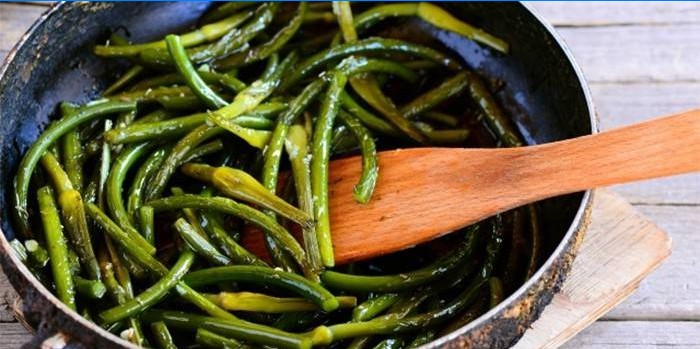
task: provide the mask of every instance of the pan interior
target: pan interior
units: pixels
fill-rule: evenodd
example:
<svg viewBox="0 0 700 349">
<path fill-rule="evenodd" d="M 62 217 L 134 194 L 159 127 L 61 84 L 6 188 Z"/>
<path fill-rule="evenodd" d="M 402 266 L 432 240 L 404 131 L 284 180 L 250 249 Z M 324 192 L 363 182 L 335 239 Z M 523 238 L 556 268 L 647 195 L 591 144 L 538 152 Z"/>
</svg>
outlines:
<svg viewBox="0 0 700 349">
<path fill-rule="evenodd" d="M 62 6 L 33 32 L 6 66 L 0 84 L 0 187 L 1 227 L 5 238 L 9 240 L 15 236 L 11 223 L 12 199 L 12 181 L 22 154 L 46 126 L 60 101 L 85 102 L 91 100 L 125 68 L 124 62 L 102 60 L 91 53 L 91 46 L 108 36 L 110 29 L 126 28 L 136 42 L 150 39 L 191 26 L 210 4 L 201 2 L 132 2 L 128 3 L 84 3 Z M 424 28 L 460 56 L 468 67 L 482 74 L 503 81 L 503 87 L 495 96 L 515 121 L 529 144 L 544 143 L 592 133 L 589 105 L 583 88 L 574 68 L 558 42 L 526 8 L 517 3 L 455 2 L 440 4 L 452 14 L 502 38 L 511 44 L 511 54 L 501 55 L 453 34 L 435 31 L 428 26 Z M 544 236 L 543 257 L 551 254 L 564 237 L 582 203 L 583 193 L 577 193 L 541 202 L 541 222 Z"/>
</svg>

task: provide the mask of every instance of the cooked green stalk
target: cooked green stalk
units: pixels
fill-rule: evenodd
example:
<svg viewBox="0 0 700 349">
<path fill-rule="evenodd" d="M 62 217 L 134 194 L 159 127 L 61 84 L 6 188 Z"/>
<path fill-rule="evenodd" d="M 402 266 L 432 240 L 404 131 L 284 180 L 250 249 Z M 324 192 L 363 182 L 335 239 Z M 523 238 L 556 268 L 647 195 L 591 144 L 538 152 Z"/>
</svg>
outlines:
<svg viewBox="0 0 700 349">
<path fill-rule="evenodd" d="M 226 122 L 231 121 L 243 114 L 250 112 L 254 109 L 274 92 L 280 84 L 283 74 L 292 67 L 297 60 L 297 54 L 292 51 L 279 65 L 270 76 L 254 82 L 247 88 L 239 93 L 229 105 L 210 114 L 208 120 L 215 124 L 228 129 L 235 134 L 240 130 L 235 127 L 235 123 Z"/>
<path fill-rule="evenodd" d="M 426 267 L 415 270 L 394 275 L 376 276 L 365 276 L 346 274 L 334 271 L 327 271 L 322 274 L 321 278 L 324 284 L 333 289 L 356 292 L 391 292 L 411 289 L 438 279 L 449 274 L 464 264 L 466 259 L 473 255 L 475 247 L 475 238 L 473 238 L 477 233 L 477 228 L 472 228 L 468 234 L 468 236 L 454 252 L 447 256 L 439 259 Z"/>
<path fill-rule="evenodd" d="M 224 19 L 215 23 L 205 25 L 191 32 L 182 35 L 182 43 L 184 47 L 188 47 L 195 46 L 208 41 L 212 41 L 217 39 L 241 24 L 251 14 L 245 13 L 238 13 Z M 166 49 L 166 42 L 162 40 L 141 44 L 121 45 L 116 46 L 112 45 L 97 45 L 94 49 L 94 53 L 99 56 L 110 57 L 130 57 L 137 56 L 145 50 L 152 49 Z"/>
<path fill-rule="evenodd" d="M 304 15 L 303 20 L 303 24 L 307 25 L 316 22 L 321 22 L 330 23 L 334 22 L 336 17 L 332 12 L 310 11 Z"/>
<path fill-rule="evenodd" d="M 144 71 L 144 67 L 137 65 L 130 68 L 116 81 L 109 86 L 102 94 L 104 96 L 108 96 L 113 94 L 123 88 Z"/>
<path fill-rule="evenodd" d="M 176 196 L 155 200 L 148 203 L 157 212 L 176 209 L 189 208 L 212 210 L 233 215 L 246 219 L 261 228 L 278 242 L 280 247 L 289 253 L 300 266 L 303 270 L 310 271 L 311 268 L 306 260 L 305 253 L 303 249 L 290 233 L 281 226 L 272 218 L 265 214 L 246 205 L 241 204 L 227 198 L 219 197 L 208 198 L 197 195 L 185 194 L 186 195 Z"/>
<path fill-rule="evenodd" d="M 139 209 L 139 227 L 141 230 L 142 235 L 151 245 L 155 245 L 155 241 L 154 212 L 153 208 L 149 206 L 140 206 Z"/>
<path fill-rule="evenodd" d="M 129 111 L 135 108 L 136 104 L 132 102 L 120 102 L 113 101 L 94 103 L 80 108 L 75 113 L 52 124 L 43 132 L 27 151 L 19 165 L 17 174 L 14 181 L 14 217 L 19 227 L 19 232 L 24 236 L 31 236 L 28 221 L 27 198 L 30 179 L 38 162 L 47 149 L 66 133 L 77 126 L 81 124 L 107 115 Z"/>
<path fill-rule="evenodd" d="M 378 117 L 364 108 L 345 91 L 341 95 L 341 103 L 344 109 L 359 120 L 365 125 L 375 131 L 395 137 L 401 136 L 401 131 L 397 127 L 386 121 Z"/>
<path fill-rule="evenodd" d="M 116 277 L 117 286 L 121 289 L 121 297 L 117 299 L 117 303 L 121 304 L 133 298 L 134 296 L 134 291 L 129 272 L 126 266 L 126 255 L 118 250 L 109 236 L 105 236 L 105 245 L 111 260 L 114 272 L 114 277 Z M 144 337 L 141 321 L 136 318 L 130 318 L 127 322 L 129 328 L 122 333 L 122 337 L 137 345 L 143 345 Z M 123 336 L 124 332 L 126 332 L 127 336 Z"/>
<path fill-rule="evenodd" d="M 158 348 L 163 349 L 178 349 L 174 343 L 171 335 L 165 323 L 158 321 L 160 322 L 155 322 L 151 324 L 151 328 L 153 337 L 158 345 Z"/>
<path fill-rule="evenodd" d="M 392 101 L 388 97 L 384 95 L 376 81 L 371 78 L 367 77 L 363 79 L 354 79 L 352 82 L 353 89 L 370 105 L 386 118 L 392 124 L 401 130 L 405 135 L 419 143 L 424 144 L 428 143 L 428 138 L 423 132 L 404 117 Z"/>
<path fill-rule="evenodd" d="M 516 130 L 512 127 L 510 122 L 485 85 L 474 73 L 467 73 L 470 96 L 477 102 L 483 113 L 484 118 L 490 129 L 505 147 L 513 147 L 522 146 L 523 144 Z"/>
<path fill-rule="evenodd" d="M 503 40 L 491 35 L 484 31 L 474 27 L 454 17 L 448 12 L 433 4 L 426 2 L 418 3 L 407 3 L 380 5 L 374 7 L 358 16 L 355 21 L 355 27 L 363 31 L 380 21 L 388 17 L 411 16 L 417 16 L 423 20 L 441 29 L 453 32 L 470 39 L 488 46 L 500 52 L 507 53 L 509 49 L 509 45 Z"/>
<path fill-rule="evenodd" d="M 196 71 L 203 81 L 211 85 L 217 85 L 230 91 L 236 93 L 246 88 L 246 84 L 235 77 L 230 75 L 207 71 L 201 69 Z M 129 90 L 133 92 L 138 91 L 147 91 L 150 87 L 151 89 L 165 86 L 179 85 L 186 82 L 185 78 L 180 73 L 170 73 L 142 80 L 130 87 Z"/>
<path fill-rule="evenodd" d="M 456 117 L 442 112 L 432 110 L 427 112 L 422 115 L 423 118 L 433 121 L 441 123 L 447 126 L 454 127 L 458 126 L 460 120 Z"/>
<path fill-rule="evenodd" d="M 126 301 L 126 296 L 124 288 L 123 289 L 116 278 L 114 265 L 110 259 L 109 253 L 105 247 L 99 249 L 97 256 L 101 270 L 105 287 L 108 294 L 111 299 L 118 304 L 121 304 Z"/>
<path fill-rule="evenodd" d="M 439 52 L 428 47 L 400 40 L 379 38 L 362 39 L 356 42 L 343 44 L 320 52 L 302 61 L 291 77 L 285 80 L 282 90 L 292 86 L 328 64 L 349 56 L 370 53 L 401 53 L 434 61 L 448 68 L 455 70 L 460 69 L 460 64 Z"/>
<path fill-rule="evenodd" d="M 360 203 L 365 204 L 369 202 L 375 187 L 379 171 L 376 154 L 376 147 L 373 138 L 369 132 L 356 118 L 341 110 L 340 115 L 341 121 L 350 129 L 359 143 L 362 154 L 362 170 L 360 178 L 354 190 L 354 197 Z"/>
<path fill-rule="evenodd" d="M 206 238 L 200 235 L 198 231 L 193 228 L 185 219 L 181 218 L 174 223 L 175 228 L 183 239 L 188 245 L 194 251 L 208 261 L 213 265 L 227 265 L 231 264 L 231 259 L 219 252 L 216 247 L 211 244 Z"/>
<path fill-rule="evenodd" d="M 143 204 L 143 199 L 146 183 L 157 170 L 159 169 L 167 154 L 167 147 L 160 147 L 151 153 L 147 159 L 143 161 L 141 166 L 133 177 L 127 200 L 127 213 L 129 213 L 131 221 L 137 221 L 137 214 L 139 209 Z M 151 241 L 146 231 L 142 231 L 143 236 L 148 240 Z"/>
<path fill-rule="evenodd" d="M 159 171 L 155 173 L 147 188 L 145 199 L 150 200 L 160 197 L 168 182 L 175 171 L 182 161 L 192 149 L 207 140 L 225 133 L 224 129 L 203 124 L 193 130 L 180 140 L 171 150 L 169 154 L 164 161 Z"/>
<path fill-rule="evenodd" d="M 226 231 L 222 224 L 222 217 L 216 212 L 206 210 L 201 212 L 204 229 L 209 235 L 210 239 L 236 264 L 267 266 L 265 262 L 249 252 L 244 248 L 233 238 Z M 211 197 L 213 193 L 212 187 L 207 187 L 201 194 L 205 197 Z"/>
<path fill-rule="evenodd" d="M 42 187 L 38 192 L 38 197 L 39 207 L 44 228 L 45 239 L 50 257 L 50 263 L 56 292 L 59 299 L 72 310 L 77 310 L 75 299 L 75 289 L 68 259 L 68 247 L 64 235 L 58 211 L 53 192 L 50 187 Z"/>
<path fill-rule="evenodd" d="M 403 333 L 437 325 L 443 323 L 453 317 L 473 301 L 477 298 L 484 281 L 480 280 L 473 283 L 463 291 L 451 302 L 443 308 L 425 313 L 402 318 L 393 317 L 389 315 L 364 322 L 358 322 L 333 325 L 327 327 L 327 331 L 329 335 L 322 338 L 318 338 L 317 344 L 328 344 L 335 341 L 362 336 L 380 334 L 390 334 Z"/>
<path fill-rule="evenodd" d="M 374 346 L 374 349 L 396 349 L 401 348 L 405 345 L 404 340 L 402 337 L 397 337 L 393 336 L 383 340 Z"/>
<path fill-rule="evenodd" d="M 464 142 L 468 139 L 469 135 L 469 130 L 465 129 L 461 130 L 456 128 L 455 130 L 429 130 L 425 131 L 425 133 L 429 139 L 432 144 L 445 145 L 452 145 L 459 144 Z"/>
<path fill-rule="evenodd" d="M 501 281 L 498 277 L 492 277 L 488 279 L 489 290 L 490 292 L 490 308 L 496 307 L 504 298 L 503 289 L 503 285 Z"/>
<path fill-rule="evenodd" d="M 216 62 L 217 69 L 227 69 L 247 65 L 265 59 L 282 48 L 298 31 L 304 19 L 308 5 L 304 2 L 300 2 L 294 16 L 285 27 L 281 29 L 267 42 L 249 50 L 244 50 L 233 54 L 223 59 Z"/>
<path fill-rule="evenodd" d="M 480 29 L 474 27 L 457 19 L 441 8 L 433 4 L 426 2 L 422 2 L 418 4 L 417 15 L 422 19 L 442 29 L 454 32 L 470 39 L 488 46 L 503 53 L 508 53 L 509 49 L 509 45 L 504 41 Z"/>
<path fill-rule="evenodd" d="M 322 104 L 319 119 L 316 123 L 313 134 L 311 168 L 311 180 L 314 208 L 314 217 L 316 221 L 316 230 L 322 262 L 325 266 L 330 267 L 335 265 L 330 230 L 330 217 L 328 199 L 328 171 L 330 155 L 331 138 L 334 120 L 339 110 L 339 97 L 347 81 L 346 76 L 336 70 L 331 76 L 328 89 Z"/>
<path fill-rule="evenodd" d="M 25 257 L 31 265 L 37 268 L 43 268 L 49 261 L 49 255 L 47 251 L 35 240 L 27 240 L 24 244 L 26 254 L 28 259 Z"/>
<path fill-rule="evenodd" d="M 232 311 L 241 311 L 271 313 L 280 313 L 321 310 L 317 305 L 304 298 L 283 298 L 270 296 L 258 293 L 244 292 L 222 292 L 218 294 L 206 295 L 210 300 L 225 309 Z M 351 308 L 356 306 L 357 301 L 355 297 L 345 296 L 336 297 L 339 304 L 339 308 Z"/>
<path fill-rule="evenodd" d="M 176 110 L 178 107 L 177 102 L 188 103 L 194 100 L 199 101 L 191 89 L 187 86 L 159 86 L 161 87 L 149 88 L 145 90 L 127 91 L 107 97 L 111 101 L 142 102 L 158 102 L 167 108 L 173 106 Z"/>
<path fill-rule="evenodd" d="M 201 19 L 204 23 L 212 22 L 231 15 L 245 8 L 258 4 L 258 2 L 226 2 L 218 6 L 214 9 L 203 15 Z"/>
<path fill-rule="evenodd" d="M 137 142 L 181 136 L 186 134 L 201 125 L 205 124 L 209 114 L 205 113 L 190 115 L 157 122 L 136 124 L 125 128 L 117 129 L 106 132 L 104 136 L 107 141 L 113 144 L 117 144 Z M 245 115 L 241 115 L 230 121 L 242 127 L 257 129 L 272 129 L 273 122 L 263 116 Z"/>
<path fill-rule="evenodd" d="M 262 184 L 270 191 L 276 192 L 278 181 L 279 169 L 285 138 L 290 126 L 299 115 L 304 111 L 320 92 L 326 83 L 324 79 L 319 78 L 310 84 L 290 103 L 290 107 L 286 112 L 281 115 L 264 152 L 264 162 L 262 172 Z M 275 264 L 282 266 L 286 269 L 291 269 L 288 262 L 289 256 L 276 247 L 277 243 L 270 235 L 265 235 L 265 245 Z M 313 279 L 317 279 L 318 269 L 314 264 L 314 260 L 309 259 L 308 262 L 309 267 L 304 274 Z M 267 212 L 272 216 L 271 212 Z"/>
<path fill-rule="evenodd" d="M 293 177 L 299 208 L 309 216 L 313 216 L 314 211 L 313 204 L 313 195 L 311 189 L 311 182 L 309 162 L 309 158 L 308 136 L 303 126 L 299 125 L 294 125 L 290 127 L 285 143 L 285 147 L 291 164 Z M 309 262 L 315 271 L 320 272 L 322 267 L 322 263 L 318 240 L 314 226 L 310 224 L 302 227 L 303 241 Z"/>
<path fill-rule="evenodd" d="M 167 48 L 178 72 L 182 75 L 186 83 L 195 94 L 211 109 L 225 107 L 228 103 L 223 99 L 208 86 L 205 81 L 201 78 L 188 58 L 180 36 L 170 34 L 165 37 Z"/>
<path fill-rule="evenodd" d="M 123 189 L 123 184 L 130 168 L 144 155 L 153 147 L 148 143 L 133 144 L 123 150 L 115 160 L 110 171 L 106 184 L 107 206 L 111 215 L 123 230 L 124 229 L 134 240 L 141 241 L 143 248 L 152 252 L 155 252 L 143 237 L 136 229 L 125 207 L 122 195 Z"/>
<path fill-rule="evenodd" d="M 395 293 L 387 293 L 370 299 L 360 304 L 353 310 L 352 317 L 352 321 L 366 321 L 372 319 L 386 310 L 399 300 L 399 295 Z"/>
<path fill-rule="evenodd" d="M 264 154 L 264 164 L 262 174 L 262 183 L 268 190 L 272 190 L 276 189 L 278 180 L 279 167 L 285 140 L 290 127 L 296 120 L 321 92 L 326 83 L 325 79 L 315 79 L 315 80 L 304 88 L 300 94 L 291 102 L 287 111 L 281 114 L 278 120 L 270 140 L 268 143 L 268 147 Z"/>
<path fill-rule="evenodd" d="M 536 272 L 539 265 L 539 259 L 541 240 L 539 219 L 538 217 L 537 204 L 534 203 L 527 206 L 530 219 L 531 245 L 530 257 L 528 262 L 528 266 L 525 277 L 525 280 L 527 280 Z"/>
<path fill-rule="evenodd" d="M 73 279 L 78 296 L 79 295 L 86 298 L 91 299 L 100 299 L 103 297 L 107 290 L 105 286 L 102 282 L 95 280 L 91 280 L 83 279 L 82 277 L 75 275 Z"/>
<path fill-rule="evenodd" d="M 320 311 L 314 312 L 293 312 L 281 314 L 278 318 L 272 325 L 274 327 L 286 331 L 300 331 L 305 330 L 314 325 L 317 325 L 328 318 L 327 313 Z"/>
<path fill-rule="evenodd" d="M 201 328 L 196 330 L 196 334 L 195 341 L 199 344 L 205 347 L 215 349 L 242 349 L 248 347 L 240 342 L 234 339 L 228 338 L 224 336 L 219 335 L 213 332 Z"/>
<path fill-rule="evenodd" d="M 208 317 L 175 311 L 163 311 L 149 310 L 142 315 L 143 320 L 152 322 L 161 321 L 172 327 L 185 330 L 195 331 L 200 329 L 204 329 L 227 337 L 283 349 L 310 349 L 312 345 L 312 339 L 307 335 L 294 334 L 269 327 L 248 322 L 236 319 L 227 320 Z"/>
<path fill-rule="evenodd" d="M 304 226 L 311 225 L 311 217 L 306 213 L 291 205 L 272 193 L 254 178 L 244 171 L 226 167 L 212 167 L 207 165 L 187 163 L 181 167 L 182 171 L 189 176 L 211 184 L 221 192 L 230 197 L 259 205 L 268 209 L 272 210 L 285 217 Z"/>
<path fill-rule="evenodd" d="M 264 3 L 254 12 L 246 10 L 238 14 L 231 16 L 230 18 L 238 16 L 242 18 L 252 17 L 252 20 L 246 23 L 243 27 L 230 30 L 216 41 L 209 44 L 190 48 L 186 50 L 188 56 L 190 60 L 197 64 L 210 61 L 219 57 L 225 56 L 244 46 L 267 27 L 272 20 L 279 7 L 278 3 Z M 163 48 L 152 48 L 142 51 L 139 56 L 140 60 L 151 64 L 162 65 L 173 64 L 167 51 L 163 45 Z"/>
<path fill-rule="evenodd" d="M 79 191 L 82 191 L 83 183 L 82 167 L 83 155 L 83 149 L 80 140 L 78 130 L 72 130 L 62 137 L 62 154 L 66 172 L 74 188 Z"/>
<path fill-rule="evenodd" d="M 266 130 L 259 130 L 247 128 L 241 126 L 233 120 L 225 119 L 221 119 L 216 123 L 220 126 L 226 129 L 232 133 L 245 141 L 250 145 L 259 149 L 263 149 L 269 141 L 271 136 L 271 132 Z"/>
<path fill-rule="evenodd" d="M 94 221 L 103 228 L 105 232 L 118 244 L 125 250 L 141 265 L 146 268 L 153 274 L 162 278 L 168 273 L 167 268 L 137 244 L 130 240 L 127 234 L 103 212 L 96 206 L 92 204 L 86 204 L 87 212 Z M 182 282 L 178 282 L 175 288 L 178 294 L 205 312 L 213 316 L 223 319 L 236 319 L 233 315 L 220 308 Z"/>
<path fill-rule="evenodd" d="M 353 22 L 353 15 L 351 9 L 350 2 L 346 1 L 338 1 L 332 3 L 332 8 L 341 30 L 342 35 L 346 42 L 352 42 L 357 41 L 358 37 Z"/>
<path fill-rule="evenodd" d="M 89 278 L 96 280 L 100 279 L 99 267 L 93 250 L 85 213 L 81 194 L 76 190 L 74 190 L 72 184 L 67 175 L 61 167 L 56 158 L 49 151 L 41 157 L 42 164 L 49 174 L 53 181 L 58 195 L 58 201 L 62 217 L 72 245 L 85 267 Z"/>
<path fill-rule="evenodd" d="M 333 311 L 339 307 L 339 303 L 335 296 L 321 286 L 295 274 L 265 267 L 251 266 L 226 266 L 198 270 L 185 276 L 184 281 L 192 287 L 196 288 L 214 283 L 231 281 L 236 282 L 245 282 L 263 285 L 269 285 L 295 293 L 300 296 L 313 302 L 324 311 Z"/>
<path fill-rule="evenodd" d="M 448 79 L 435 88 L 422 94 L 409 103 L 403 106 L 400 110 L 401 114 L 406 118 L 412 118 L 425 112 L 430 110 L 444 101 L 463 92 L 468 86 L 468 75 L 466 72 L 462 72 Z"/>
<path fill-rule="evenodd" d="M 182 161 L 184 163 L 196 160 L 200 158 L 211 154 L 216 153 L 224 149 L 224 144 L 220 139 L 216 139 L 216 140 L 209 142 L 192 149 Z"/>
<path fill-rule="evenodd" d="M 487 279 L 491 277 L 501 256 L 505 232 L 504 220 L 502 214 L 499 214 L 490 219 L 491 230 L 486 245 L 486 255 L 480 274 L 481 277 Z"/>
<path fill-rule="evenodd" d="M 436 335 L 436 331 L 432 330 L 429 330 L 419 334 L 414 339 L 407 347 L 408 348 L 416 348 L 428 343 L 434 339 Z"/>
<path fill-rule="evenodd" d="M 116 307 L 104 311 L 99 314 L 100 320 L 104 323 L 113 323 L 136 315 L 143 312 L 162 298 L 171 290 L 188 271 L 195 259 L 194 253 L 186 249 L 181 255 L 171 270 L 160 280 L 145 291 L 134 298 Z"/>
</svg>

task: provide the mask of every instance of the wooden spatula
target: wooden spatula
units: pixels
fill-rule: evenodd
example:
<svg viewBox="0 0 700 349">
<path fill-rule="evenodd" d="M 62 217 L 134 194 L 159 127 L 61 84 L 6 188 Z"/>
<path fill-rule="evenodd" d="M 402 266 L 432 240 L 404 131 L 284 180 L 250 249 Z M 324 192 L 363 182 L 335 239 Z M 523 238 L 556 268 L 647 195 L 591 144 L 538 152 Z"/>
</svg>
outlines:
<svg viewBox="0 0 700 349">
<path fill-rule="evenodd" d="M 509 209 L 543 199 L 592 188 L 684 173 L 700 171 L 700 110 L 694 110 L 596 134 L 547 144 L 517 148 L 481 149 L 435 148 L 398 149 L 379 153 L 379 178 L 374 195 L 368 204 L 358 204 L 351 195 L 361 171 L 361 160 L 355 157 L 332 161 L 330 167 L 330 202 L 331 224 L 336 263 L 341 264 L 394 252 L 430 240 Z M 253 251 L 260 251 L 264 249 L 260 238 L 249 238 L 244 244 Z"/>
</svg>

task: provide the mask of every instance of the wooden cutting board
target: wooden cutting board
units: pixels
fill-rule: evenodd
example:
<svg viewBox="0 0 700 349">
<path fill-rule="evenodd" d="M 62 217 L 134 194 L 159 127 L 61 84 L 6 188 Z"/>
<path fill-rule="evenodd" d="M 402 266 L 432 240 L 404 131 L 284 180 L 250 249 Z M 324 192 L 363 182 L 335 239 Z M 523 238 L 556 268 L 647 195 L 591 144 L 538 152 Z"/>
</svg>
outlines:
<svg viewBox="0 0 700 349">
<path fill-rule="evenodd" d="M 570 276 L 565 283 L 561 292 L 554 297 L 552 302 L 514 348 L 518 349 L 555 348 L 561 345 L 629 296 L 635 291 L 642 279 L 654 270 L 670 253 L 671 241 L 668 235 L 639 213 L 618 195 L 606 189 L 597 190 L 594 200 L 591 222 L 578 255 L 574 262 Z M 8 302 L 15 311 L 22 309 L 18 302 Z"/>
<path fill-rule="evenodd" d="M 555 296 L 550 304 L 514 348 L 519 349 L 544 348 L 556 348 L 564 343 L 633 293 L 638 287 L 642 279 L 648 275 L 671 254 L 671 241 L 670 237 L 637 211 L 618 195 L 607 189 L 596 190 L 590 225 L 573 265 L 570 275 L 564 284 L 561 292 Z"/>
</svg>

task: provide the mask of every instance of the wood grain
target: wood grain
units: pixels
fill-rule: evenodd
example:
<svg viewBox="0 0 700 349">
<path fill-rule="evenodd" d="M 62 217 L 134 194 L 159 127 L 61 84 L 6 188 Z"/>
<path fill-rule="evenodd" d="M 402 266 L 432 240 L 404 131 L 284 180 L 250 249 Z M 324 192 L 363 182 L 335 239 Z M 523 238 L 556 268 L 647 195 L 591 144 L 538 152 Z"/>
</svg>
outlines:
<svg viewBox="0 0 700 349">
<path fill-rule="evenodd" d="M 20 323 L 14 323 L 0 323 L 0 348 L 5 349 L 15 349 L 21 347 L 21 345 L 29 341 L 31 337 Z"/>
<path fill-rule="evenodd" d="M 581 246 L 580 252 L 573 264 L 571 274 L 559 294 L 555 295 L 551 304 L 515 347 L 517 349 L 540 348 L 556 348 L 587 326 L 624 299 L 637 288 L 641 279 L 652 271 L 670 254 L 671 242 L 668 236 L 618 196 L 606 190 L 599 190 L 595 199 L 590 227 Z"/>
<path fill-rule="evenodd" d="M 600 120 L 601 129 L 608 129 L 646 120 L 656 116 L 694 108 L 700 106 L 700 83 L 688 82 L 662 83 L 658 84 L 640 83 L 621 84 L 617 83 L 593 83 L 590 87 Z M 700 174 L 686 175 L 619 186 L 614 186 L 615 190 L 633 204 L 652 205 L 695 205 L 700 204 Z"/>
<path fill-rule="evenodd" d="M 627 321 L 623 322 L 611 321 L 602 321 L 593 324 L 579 335 L 563 346 L 562 349 L 654 349 L 663 348 L 686 349 L 700 349 L 700 322 L 646 321 Z"/>
<path fill-rule="evenodd" d="M 10 309 L 9 305 L 17 296 L 16 292 L 14 291 L 6 277 L 1 271 L 0 274 L 0 323 L 5 322 L 11 322 L 15 321 L 12 310 Z"/>
<path fill-rule="evenodd" d="M 692 34 L 700 32 L 700 24 L 674 24 L 661 26 L 623 26 L 580 28 L 557 28 L 559 33 L 574 50 L 575 56 L 589 82 L 700 82 L 700 69 L 696 69 L 700 62 L 700 41 Z"/>
<path fill-rule="evenodd" d="M 585 2 L 554 1 L 550 2 L 530 2 L 543 17 L 556 26 L 578 27 L 597 26 L 634 25 L 641 26 L 665 24 L 694 23 L 700 23 L 700 7 L 693 3 L 680 1 L 658 2 L 639 1 L 628 2 L 589 1 Z"/>
<path fill-rule="evenodd" d="M 9 51 L 32 24 L 32 22 L 48 9 L 44 6 L 29 6 L 25 4 L 6 3 L 0 5 L 0 62 L 3 60 Z"/>
<path fill-rule="evenodd" d="M 700 263 L 700 235 L 697 230 L 700 225 L 700 206 L 651 206 L 634 206 L 638 211 L 653 221 L 663 230 L 669 232 L 673 239 L 673 253 L 663 265 L 643 282 L 639 290 L 627 300 L 612 310 L 603 318 L 618 320 L 648 320 L 659 321 L 663 320 L 694 321 L 700 321 L 700 281 L 697 276 Z"/>
</svg>

